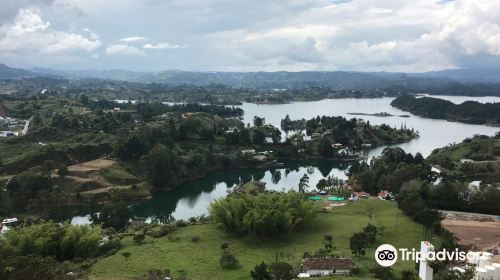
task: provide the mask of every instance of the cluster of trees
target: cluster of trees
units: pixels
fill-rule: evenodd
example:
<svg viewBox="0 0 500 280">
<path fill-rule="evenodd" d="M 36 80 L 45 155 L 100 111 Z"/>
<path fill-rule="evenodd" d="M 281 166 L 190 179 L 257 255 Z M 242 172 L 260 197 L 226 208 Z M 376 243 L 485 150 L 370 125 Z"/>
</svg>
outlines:
<svg viewBox="0 0 500 280">
<path fill-rule="evenodd" d="M 231 107 L 216 105 L 202 105 L 197 103 L 187 104 L 175 104 L 171 105 L 165 104 L 159 102 L 155 102 L 149 103 L 141 102 L 136 104 L 136 109 L 139 114 L 146 120 L 156 116 L 170 112 L 178 113 L 191 112 L 203 112 L 212 114 L 217 115 L 222 117 L 226 117 L 243 116 L 243 109 L 236 107 Z"/>
<path fill-rule="evenodd" d="M 169 123 L 156 127 L 151 127 L 143 126 L 135 132 L 126 137 L 121 137 L 114 149 L 114 153 L 123 160 L 128 161 L 139 161 L 146 177 L 155 188 L 163 188 L 180 184 L 183 180 L 203 175 L 211 168 L 216 168 L 227 161 L 214 159 L 218 156 L 212 149 L 213 145 L 197 144 L 184 141 L 192 138 L 209 137 L 213 137 L 213 134 L 203 131 L 213 129 L 202 126 L 197 120 L 188 120 L 181 122 L 178 126 L 172 119 Z M 214 162 L 214 165 L 208 166 L 207 162 Z"/>
<path fill-rule="evenodd" d="M 487 124 L 500 125 L 500 103 L 488 103 L 484 104 L 473 101 L 467 101 L 460 104 L 455 104 L 449 101 L 441 99 L 428 97 L 417 98 L 405 95 L 392 100 L 391 105 L 403 110 L 408 111 L 414 114 L 429 118 L 444 119 L 476 124 Z"/>
<path fill-rule="evenodd" d="M 435 181 L 435 175 L 431 171 L 431 167 L 424 159 L 422 155 L 418 152 L 414 157 L 411 153 L 407 153 L 399 147 L 393 148 L 385 148 L 380 156 L 372 159 L 370 163 L 354 161 L 347 173 L 351 179 L 356 181 L 361 189 L 371 194 L 375 194 L 382 190 L 388 190 L 397 194 L 404 183 L 412 179 L 419 179 L 431 181 Z"/>
<path fill-rule="evenodd" d="M 342 186 L 344 185 L 344 180 L 334 176 L 328 176 L 327 178 L 323 178 L 319 180 L 316 186 L 317 189 L 321 191 L 333 191 L 338 189 Z"/>
<path fill-rule="evenodd" d="M 288 130 L 301 130 L 305 129 L 308 136 L 314 133 L 320 133 L 321 137 L 314 147 L 305 146 L 307 153 L 314 153 L 317 155 L 328 158 L 338 156 L 332 147 L 332 143 L 339 143 L 345 146 L 359 148 L 364 144 L 368 143 L 374 146 L 385 144 L 398 143 L 407 141 L 417 136 L 414 131 L 403 126 L 399 129 L 393 128 L 387 125 L 381 125 L 377 127 L 370 126 L 370 123 L 357 118 L 347 119 L 341 116 L 320 116 L 307 120 L 303 119 L 299 120 L 293 120 L 287 115 L 281 122 L 282 129 Z"/>
<path fill-rule="evenodd" d="M 291 280 L 295 278 L 296 274 L 293 268 L 290 264 L 282 262 L 276 262 L 269 265 L 263 262 L 256 265 L 253 270 L 251 270 L 250 274 L 253 280 Z"/>
<path fill-rule="evenodd" d="M 240 129 L 234 129 L 233 131 L 225 133 L 225 137 L 226 143 L 236 145 L 248 145 L 253 144 L 258 145 L 266 143 L 266 137 L 270 137 L 274 143 L 279 143 L 281 140 L 281 131 L 273 126 L 265 125 L 265 119 L 254 115 L 253 127 L 249 127 Z"/>
<path fill-rule="evenodd" d="M 21 226 L 11 230 L 4 234 L 0 240 L 0 279 L 63 279 L 64 271 L 60 263 L 67 260 L 72 261 L 82 260 L 98 256 L 105 253 L 109 250 L 119 247 L 119 241 L 115 239 L 102 243 L 102 233 L 100 227 L 91 227 L 86 225 L 80 226 L 76 226 L 68 224 L 59 224 L 52 222 L 44 222 L 27 226 Z"/>
<path fill-rule="evenodd" d="M 398 207 L 404 211 L 407 215 L 417 222 L 425 226 L 425 228 L 429 229 L 437 233 L 441 232 L 441 215 L 435 208 L 431 207 L 431 203 L 429 199 L 429 193 L 430 189 L 428 183 L 417 179 L 413 179 L 403 184 L 398 196 Z"/>
<path fill-rule="evenodd" d="M 11 212 L 21 212 L 44 213 L 50 216 L 57 213 L 60 202 L 57 198 L 60 192 L 58 188 L 54 186 L 52 181 L 48 174 L 36 173 L 32 171 L 24 171 L 8 180 L 5 186 L 6 192 L 2 192 L 2 206 L 0 206 L 0 212 L 10 213 Z"/>
<path fill-rule="evenodd" d="M 354 233 L 350 238 L 349 243 L 349 247 L 351 250 L 352 254 L 358 257 L 364 256 L 368 247 L 375 244 L 379 230 L 375 225 L 369 223 L 361 232 Z"/>
<path fill-rule="evenodd" d="M 295 192 L 267 192 L 260 194 L 254 195 L 239 193 L 231 195 L 226 198 L 217 200 L 211 203 L 209 209 L 210 215 L 224 226 L 225 230 L 233 234 L 240 235 L 251 233 L 263 238 L 269 238 L 276 237 L 289 232 L 299 227 L 307 225 L 313 221 L 318 211 L 317 206 L 312 202 L 305 199 L 302 194 Z"/>
</svg>

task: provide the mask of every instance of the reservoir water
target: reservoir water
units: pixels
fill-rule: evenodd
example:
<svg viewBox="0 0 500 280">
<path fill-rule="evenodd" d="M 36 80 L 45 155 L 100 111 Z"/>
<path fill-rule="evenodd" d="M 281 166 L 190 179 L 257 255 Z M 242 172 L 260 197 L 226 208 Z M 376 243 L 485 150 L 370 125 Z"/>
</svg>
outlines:
<svg viewBox="0 0 500 280">
<path fill-rule="evenodd" d="M 447 121 L 422 118 L 400 110 L 389 104 L 394 98 L 387 97 L 372 99 L 331 99 L 309 102 L 300 102 L 276 105 L 245 103 L 240 106 L 245 112 L 243 118 L 244 123 L 252 123 L 254 116 L 264 117 L 266 122 L 280 128 L 280 121 L 288 114 L 293 119 L 310 118 L 323 115 L 363 118 L 373 124 L 380 124 L 384 123 L 397 128 L 404 126 L 414 129 L 419 132 L 420 137 L 409 142 L 396 145 L 408 152 L 415 153 L 419 152 L 426 156 L 436 148 L 459 142 L 476 134 L 493 135 L 500 130 L 499 128 L 482 125 L 473 125 Z M 315 186 L 320 179 L 329 175 L 345 179 L 344 173 L 348 166 L 347 163 L 327 161 L 313 161 L 309 162 L 287 162 L 284 166 L 277 169 L 245 169 L 217 171 L 203 178 L 188 182 L 173 191 L 155 194 L 151 201 L 132 203 L 131 208 L 135 216 L 148 217 L 152 220 L 163 222 L 171 215 L 176 219 L 183 219 L 208 213 L 208 206 L 212 200 L 226 196 L 229 188 L 253 180 L 259 180 L 265 182 L 268 189 L 279 190 L 295 189 L 301 177 L 307 173 L 310 178 L 309 186 Z M 79 213 L 72 219 L 72 223 L 89 223 L 84 209 L 80 209 Z M 395 116 L 389 117 L 363 116 L 350 115 L 347 113 L 376 113 L 386 112 Z M 377 147 L 364 152 L 368 158 L 379 155 L 385 147 Z M 455 96 L 445 96 L 447 100 L 457 103 L 472 99 L 471 97 Z M 480 98 L 479 102 L 499 102 L 498 98 Z M 406 119 L 399 115 L 410 115 Z"/>
</svg>

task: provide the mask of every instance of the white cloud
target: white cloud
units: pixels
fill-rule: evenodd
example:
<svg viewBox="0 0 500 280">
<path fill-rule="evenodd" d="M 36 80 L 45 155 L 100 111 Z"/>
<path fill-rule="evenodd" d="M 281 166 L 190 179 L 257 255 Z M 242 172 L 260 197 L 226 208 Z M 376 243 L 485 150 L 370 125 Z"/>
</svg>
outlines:
<svg viewBox="0 0 500 280">
<path fill-rule="evenodd" d="M 91 65 L 104 68 L 124 67 L 146 70 L 168 67 L 192 70 L 233 70 L 237 71 L 270 70 L 354 70 L 421 71 L 473 66 L 500 67 L 500 0 L 456 0 L 452 1 L 434 0 L 405 1 L 395 0 L 284 0 L 262 1 L 234 0 L 209 0 L 205 1 L 187 0 L 162 1 L 158 0 L 23 0 L 13 1 L 3 0 L 5 4 L 0 11 L 0 60 L 12 53 L 32 54 L 29 61 L 35 65 L 41 55 L 54 57 L 60 53 L 94 52 L 104 40 L 109 46 L 106 54 L 142 55 L 141 60 L 127 61 L 124 57 L 119 61 L 102 55 Z M 117 42 L 113 38 L 122 31 L 123 26 L 132 26 L 133 33 Z M 88 27 L 81 32 L 60 30 L 65 26 Z M 144 55 L 155 50 L 177 49 L 186 48 L 181 52 L 159 51 L 150 56 Z M 14 20 L 12 12 L 24 7 Z M 42 17 L 40 11 L 28 7 L 38 7 L 50 21 Z M 169 42 L 161 42 L 162 38 L 168 38 Z M 89 58 L 88 54 L 82 54 L 81 58 Z M 182 42 L 181 46 L 171 42 Z"/>
<path fill-rule="evenodd" d="M 29 8 L 31 9 L 21 9 L 13 22 L 4 24 L 0 28 L 0 51 L 20 54 L 21 53 L 40 53 L 44 55 L 51 54 L 49 55 L 80 51 L 90 52 L 98 48 L 101 44 L 100 40 L 91 35 L 90 39 L 82 35 L 74 33 L 68 33 L 50 28 L 50 22 L 42 20 L 40 10 Z"/>
<path fill-rule="evenodd" d="M 115 44 L 110 46 L 106 49 L 106 54 L 109 55 L 115 55 L 134 56 L 141 56 L 146 54 L 141 50 L 135 47 L 123 44 Z"/>
<path fill-rule="evenodd" d="M 91 29 L 87 28 L 83 28 L 82 31 L 87 32 L 90 36 L 90 38 L 94 40 L 98 40 L 100 37 L 100 36 L 93 32 Z"/>
<path fill-rule="evenodd" d="M 147 37 L 137 36 L 129 36 L 131 37 L 126 37 L 119 40 L 119 41 L 124 42 L 135 42 L 149 39 Z"/>
<path fill-rule="evenodd" d="M 166 42 L 159 42 L 161 43 L 154 44 L 150 44 L 150 43 L 143 45 L 143 48 L 146 49 L 174 49 L 185 48 L 188 46 L 186 45 L 170 44 Z"/>
</svg>

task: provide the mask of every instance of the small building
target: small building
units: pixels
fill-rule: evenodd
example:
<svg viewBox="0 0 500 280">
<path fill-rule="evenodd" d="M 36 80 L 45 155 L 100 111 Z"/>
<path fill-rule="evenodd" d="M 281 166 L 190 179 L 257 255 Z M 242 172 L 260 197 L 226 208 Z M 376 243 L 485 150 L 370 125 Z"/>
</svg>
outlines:
<svg viewBox="0 0 500 280">
<path fill-rule="evenodd" d="M 13 226 L 18 224 L 19 222 L 20 221 L 16 218 L 7 218 L 2 221 L 2 224 L 5 226 Z"/>
<path fill-rule="evenodd" d="M 314 139 L 320 139 L 322 135 L 320 133 L 316 132 L 314 132 L 313 134 L 312 132 L 311 138 Z"/>
<path fill-rule="evenodd" d="M 340 156 L 347 157 L 351 155 L 352 154 L 349 150 L 348 148 L 344 148 L 342 149 L 341 149 L 337 152 Z"/>
<path fill-rule="evenodd" d="M 4 138 L 8 137 L 12 137 L 15 136 L 15 132 L 11 131 L 0 131 L 0 137 L 4 137 Z"/>
<path fill-rule="evenodd" d="M 311 276 L 318 276 L 341 275 L 349 275 L 355 267 L 355 263 L 352 259 L 344 258 L 318 257 L 313 257 L 309 258 L 302 259 L 302 272 L 307 274 Z"/>
<path fill-rule="evenodd" d="M 395 199 L 392 193 L 388 191 L 384 190 L 386 191 L 382 191 L 378 193 L 378 195 L 379 199 L 384 200 L 393 200 Z"/>
<path fill-rule="evenodd" d="M 253 159 L 257 161 L 261 161 L 262 162 L 267 160 L 267 156 L 265 155 L 256 155 L 252 157 L 254 158 Z"/>
<path fill-rule="evenodd" d="M 364 199 L 368 199 L 370 198 L 370 194 L 365 192 L 353 192 L 352 191 L 351 196 L 349 199 L 350 201 Z"/>
<path fill-rule="evenodd" d="M 344 146 L 340 143 L 335 143 L 331 145 L 332 147 L 332 148 L 336 149 L 340 149 Z"/>
<path fill-rule="evenodd" d="M 255 149 L 248 149 L 246 150 L 241 150 L 241 154 L 244 155 L 255 155 L 256 153 Z"/>
</svg>

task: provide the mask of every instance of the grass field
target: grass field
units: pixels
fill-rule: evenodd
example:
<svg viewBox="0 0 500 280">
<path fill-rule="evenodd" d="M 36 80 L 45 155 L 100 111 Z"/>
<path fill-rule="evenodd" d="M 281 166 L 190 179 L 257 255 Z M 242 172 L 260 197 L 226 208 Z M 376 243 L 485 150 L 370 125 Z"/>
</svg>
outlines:
<svg viewBox="0 0 500 280">
<path fill-rule="evenodd" d="M 359 231 L 370 222 L 385 229 L 379 238 L 379 243 L 389 243 L 397 247 L 419 248 L 420 240 L 423 240 L 422 227 L 412 221 L 401 212 L 393 202 L 378 200 L 374 199 L 355 202 L 327 213 L 320 213 L 311 227 L 275 240 L 260 240 L 253 237 L 235 238 L 224 233 L 215 224 L 192 225 L 182 228 L 162 238 L 154 239 L 148 237 L 143 245 L 135 245 L 130 237 L 125 237 L 122 241 L 124 248 L 114 255 L 100 259 L 93 265 L 90 279 L 98 280 L 131 279 L 142 275 L 149 269 L 170 269 L 175 277 L 182 270 L 186 271 L 188 279 L 250 279 L 250 271 L 256 264 L 261 262 L 272 263 L 278 253 L 278 259 L 298 267 L 304 252 L 313 253 L 322 247 L 322 241 L 325 234 L 332 234 L 334 238 L 335 254 L 346 257 L 351 257 L 349 246 L 349 239 L 352 234 Z M 371 279 L 368 270 L 376 265 L 373 256 L 375 248 L 370 248 L 362 259 L 353 258 L 360 269 L 360 274 L 355 277 L 333 277 L 337 279 Z M 218 262 L 222 252 L 220 245 L 225 242 L 229 243 L 228 251 L 236 256 L 240 263 L 241 268 L 233 270 L 224 270 L 220 268 Z M 397 271 L 415 268 L 415 264 L 410 262 L 398 262 L 393 268 Z M 126 261 L 121 252 L 131 252 L 130 258 Z M 202 239 L 198 242 L 190 241 L 193 236 L 198 236 Z"/>
</svg>

